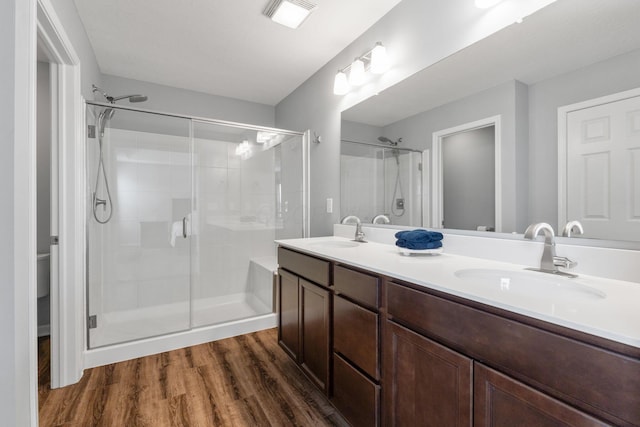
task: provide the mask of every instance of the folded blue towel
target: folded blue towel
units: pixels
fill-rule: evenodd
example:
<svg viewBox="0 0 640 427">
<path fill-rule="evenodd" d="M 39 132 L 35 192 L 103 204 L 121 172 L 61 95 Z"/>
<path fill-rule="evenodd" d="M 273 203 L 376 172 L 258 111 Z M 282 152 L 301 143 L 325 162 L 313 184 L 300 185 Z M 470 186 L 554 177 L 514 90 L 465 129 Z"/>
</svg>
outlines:
<svg viewBox="0 0 640 427">
<path fill-rule="evenodd" d="M 441 241 L 443 237 L 442 233 L 433 231 L 429 231 L 424 229 L 417 229 L 415 230 L 409 230 L 397 232 L 395 235 L 396 239 L 412 242 L 423 243 Z"/>
<path fill-rule="evenodd" d="M 442 247 L 442 241 L 422 242 L 409 241 L 402 239 L 398 239 L 396 242 L 396 246 L 408 249 L 417 250 L 436 249 Z"/>
</svg>

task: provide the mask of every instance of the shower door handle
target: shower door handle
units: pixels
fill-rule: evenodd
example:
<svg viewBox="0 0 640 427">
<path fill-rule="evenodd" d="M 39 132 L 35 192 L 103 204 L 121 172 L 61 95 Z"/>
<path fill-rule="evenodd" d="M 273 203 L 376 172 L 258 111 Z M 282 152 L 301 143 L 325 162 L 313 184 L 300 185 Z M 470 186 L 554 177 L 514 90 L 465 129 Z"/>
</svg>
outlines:
<svg viewBox="0 0 640 427">
<path fill-rule="evenodd" d="M 183 231 L 182 229 L 183 238 L 187 239 L 187 217 L 183 217 L 182 224 L 183 228 L 182 226 Z"/>
</svg>

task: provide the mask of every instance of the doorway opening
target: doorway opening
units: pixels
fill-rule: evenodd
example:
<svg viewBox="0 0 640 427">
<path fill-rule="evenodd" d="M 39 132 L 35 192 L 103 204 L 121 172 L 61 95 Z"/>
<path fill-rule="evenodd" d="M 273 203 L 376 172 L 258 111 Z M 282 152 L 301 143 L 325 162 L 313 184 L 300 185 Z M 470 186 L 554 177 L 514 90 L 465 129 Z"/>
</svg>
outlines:
<svg viewBox="0 0 640 427">
<path fill-rule="evenodd" d="M 501 231 L 500 151 L 500 116 L 494 116 L 489 118 L 461 125 L 434 133 L 432 146 L 433 156 L 432 218 L 431 227 L 439 228 L 486 231 Z"/>
</svg>

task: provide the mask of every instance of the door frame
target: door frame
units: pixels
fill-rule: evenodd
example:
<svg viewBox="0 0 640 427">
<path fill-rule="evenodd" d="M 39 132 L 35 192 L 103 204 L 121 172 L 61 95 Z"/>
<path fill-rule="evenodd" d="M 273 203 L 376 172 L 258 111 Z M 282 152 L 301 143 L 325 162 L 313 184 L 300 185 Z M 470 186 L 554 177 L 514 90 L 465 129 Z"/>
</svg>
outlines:
<svg viewBox="0 0 640 427">
<path fill-rule="evenodd" d="M 443 218 L 443 177 L 442 154 L 442 144 L 445 137 L 464 132 L 491 126 L 494 126 L 494 139 L 495 205 L 495 232 L 502 232 L 502 174 L 501 159 L 502 155 L 501 142 L 501 136 L 502 132 L 501 123 L 501 115 L 496 115 L 438 131 L 433 133 L 432 140 L 432 159 L 431 214 L 431 227 L 441 229 Z"/>
<path fill-rule="evenodd" d="M 58 221 L 52 221 L 51 235 L 59 237 L 59 245 L 51 245 L 51 317 L 50 321 L 51 363 L 51 387 L 56 388 L 75 383 L 81 378 L 83 371 L 83 359 L 85 322 L 84 315 L 84 289 L 85 277 L 84 254 L 85 250 L 84 167 L 85 148 L 83 134 L 83 101 L 81 93 L 81 79 L 80 60 L 56 13 L 50 0 L 37 0 L 37 38 L 50 56 L 51 113 L 52 181 L 52 218 Z M 35 150 L 30 154 L 35 163 Z M 32 262 L 36 263 L 34 251 Z M 37 328 L 37 319 L 32 319 Z M 36 104 L 35 96 L 32 101 Z"/>
<path fill-rule="evenodd" d="M 568 179 L 568 115 L 573 112 L 602 105 L 640 96 L 640 88 L 636 88 L 629 90 L 620 92 L 576 103 L 558 107 L 557 117 L 558 127 L 558 228 L 560 229 L 568 222 L 567 213 L 567 203 L 568 191 L 567 187 Z"/>
</svg>

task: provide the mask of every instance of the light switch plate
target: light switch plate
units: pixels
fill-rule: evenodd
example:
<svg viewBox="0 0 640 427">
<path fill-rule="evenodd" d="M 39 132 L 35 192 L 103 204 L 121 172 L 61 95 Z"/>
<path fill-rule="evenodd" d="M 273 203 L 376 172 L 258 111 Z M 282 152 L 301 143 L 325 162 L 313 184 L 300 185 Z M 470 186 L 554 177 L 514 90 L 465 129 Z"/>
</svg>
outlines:
<svg viewBox="0 0 640 427">
<path fill-rule="evenodd" d="M 331 198 L 327 198 L 326 201 L 326 213 L 332 213 L 333 211 L 333 199 Z"/>
</svg>

